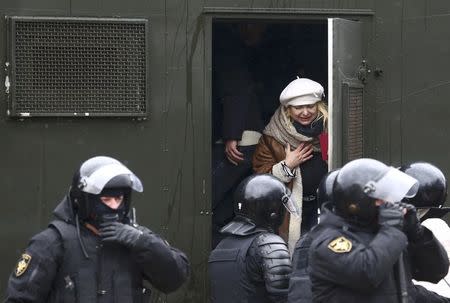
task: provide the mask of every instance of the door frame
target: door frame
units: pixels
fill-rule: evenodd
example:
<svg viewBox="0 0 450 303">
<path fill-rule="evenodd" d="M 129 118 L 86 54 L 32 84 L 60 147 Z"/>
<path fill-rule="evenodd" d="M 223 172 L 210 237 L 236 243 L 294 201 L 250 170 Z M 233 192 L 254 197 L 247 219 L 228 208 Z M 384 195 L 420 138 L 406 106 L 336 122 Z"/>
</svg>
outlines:
<svg viewBox="0 0 450 303">
<path fill-rule="evenodd" d="M 321 21 L 325 22 L 325 27 L 329 18 L 337 18 L 357 20 L 363 22 L 370 22 L 375 13 L 372 9 L 337 9 L 325 8 L 321 9 L 313 8 L 257 8 L 235 7 L 203 7 L 202 21 L 204 29 L 204 96 L 205 112 L 210 114 L 205 115 L 205 125 L 210 127 L 204 132 L 207 136 L 206 141 L 211 147 L 211 130 L 212 124 L 211 117 L 212 103 L 212 27 L 213 21 L 218 19 L 230 21 L 235 20 L 247 20 L 272 21 L 276 20 L 285 21 Z M 212 187 L 211 180 L 208 180 L 205 186 L 208 192 L 206 201 L 210 200 Z M 211 213 L 211 209 L 210 205 L 204 205 L 205 212 Z M 332 87 L 330 80 L 330 73 L 328 74 L 328 87 Z M 205 172 L 206 176 L 211 170 L 211 163 L 207 165 L 209 172 Z M 328 99 L 329 107 L 331 104 L 332 100 Z M 328 67 L 330 70 L 330 62 L 328 61 Z"/>
<path fill-rule="evenodd" d="M 375 12 L 369 9 L 325 9 L 303 8 L 251 8 L 229 7 L 204 7 L 202 15 L 199 23 L 203 23 L 204 53 L 203 79 L 204 83 L 203 103 L 204 105 L 205 118 L 204 125 L 208 128 L 204 130 L 206 146 L 212 147 L 211 137 L 212 123 L 212 117 L 211 113 L 212 109 L 212 27 L 213 21 L 217 19 L 231 21 L 236 20 L 247 20 L 272 21 L 276 20 L 285 21 L 323 21 L 325 27 L 329 18 L 355 19 L 364 22 L 371 22 Z M 204 179 L 203 190 L 206 195 L 205 204 L 202 208 L 201 212 L 210 216 L 212 215 L 211 203 L 210 203 L 212 195 L 211 164 L 212 155 L 210 147 L 209 152 L 209 156 L 204 159 L 209 162 L 204 167 L 208 170 L 203 173 L 210 178 Z M 205 286 L 207 293 L 207 297 L 209 297 L 209 281 L 207 280 Z M 211 225 L 206 233 L 210 235 L 206 237 L 210 242 L 211 236 Z M 210 247 L 210 243 L 206 244 Z"/>
</svg>

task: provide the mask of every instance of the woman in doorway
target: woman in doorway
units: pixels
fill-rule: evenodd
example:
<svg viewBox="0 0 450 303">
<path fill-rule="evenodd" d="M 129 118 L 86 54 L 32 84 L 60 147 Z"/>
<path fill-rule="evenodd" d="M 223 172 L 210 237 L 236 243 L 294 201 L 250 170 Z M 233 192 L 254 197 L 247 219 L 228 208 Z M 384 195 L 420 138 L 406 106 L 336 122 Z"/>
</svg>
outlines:
<svg viewBox="0 0 450 303">
<path fill-rule="evenodd" d="M 317 223 L 318 215 L 318 210 L 316 192 L 321 179 L 328 172 L 327 157 L 327 148 L 328 144 L 327 127 L 328 113 L 324 98 L 324 89 L 319 83 L 305 78 L 297 78 L 288 85 L 282 92 L 280 96 L 280 105 L 265 128 L 253 156 L 253 168 L 256 173 L 271 173 L 285 183 L 291 188 L 293 200 L 297 202 L 297 206 L 301 209 L 301 217 L 297 218 L 286 216 L 284 222 L 279 231 L 280 236 L 286 239 L 291 252 L 300 236 L 300 232 L 307 232 Z"/>
</svg>

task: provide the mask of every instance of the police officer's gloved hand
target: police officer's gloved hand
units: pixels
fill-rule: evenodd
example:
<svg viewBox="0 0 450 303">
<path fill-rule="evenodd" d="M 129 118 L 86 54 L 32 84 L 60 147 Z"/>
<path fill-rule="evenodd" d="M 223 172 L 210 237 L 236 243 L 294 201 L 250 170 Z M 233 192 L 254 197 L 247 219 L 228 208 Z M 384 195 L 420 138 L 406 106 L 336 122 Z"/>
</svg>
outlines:
<svg viewBox="0 0 450 303">
<path fill-rule="evenodd" d="M 379 225 L 383 226 L 391 226 L 396 228 L 402 230 L 404 219 L 404 206 L 398 203 L 383 203 L 379 208 L 379 214 L 378 221 Z"/>
<path fill-rule="evenodd" d="M 100 225 L 99 234 L 103 242 L 113 242 L 121 244 L 131 248 L 135 245 L 136 242 L 143 233 L 142 231 L 135 228 L 129 225 L 118 222 L 107 222 L 109 223 L 104 223 Z"/>
<path fill-rule="evenodd" d="M 407 235 L 409 241 L 414 242 L 418 241 L 423 236 L 424 230 L 423 226 L 420 223 L 419 217 L 418 217 L 416 209 L 413 205 L 405 203 L 400 203 L 406 208 L 407 212 L 404 217 L 404 225 L 403 229 L 404 233 Z"/>
</svg>

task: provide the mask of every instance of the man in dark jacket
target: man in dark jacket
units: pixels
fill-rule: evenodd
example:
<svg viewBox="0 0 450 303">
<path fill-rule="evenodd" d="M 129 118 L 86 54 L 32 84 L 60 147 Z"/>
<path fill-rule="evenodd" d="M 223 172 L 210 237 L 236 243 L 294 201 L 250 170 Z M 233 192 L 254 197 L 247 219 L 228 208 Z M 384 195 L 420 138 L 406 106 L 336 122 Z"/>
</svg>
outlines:
<svg viewBox="0 0 450 303">
<path fill-rule="evenodd" d="M 232 200 L 233 192 L 241 181 L 252 173 L 251 159 L 264 125 L 261 112 L 261 105 L 256 93 L 254 75 L 251 70 L 249 59 L 255 56 L 256 46 L 262 41 L 265 26 L 261 24 L 246 23 L 239 25 L 224 23 L 216 23 L 214 27 L 213 40 L 213 75 L 212 79 L 213 89 L 213 120 L 212 135 L 213 139 L 212 158 L 212 184 L 213 188 L 212 197 L 212 248 L 214 248 L 223 237 L 219 230 L 234 218 Z"/>
<path fill-rule="evenodd" d="M 6 302 L 43 302 L 81 302 L 85 303 L 104 302 L 149 302 L 150 291 L 144 287 L 144 280 L 165 293 L 178 289 L 188 277 L 190 267 L 186 256 L 180 251 L 172 247 L 163 239 L 146 228 L 138 225 L 129 215 L 132 189 L 141 193 L 143 189 L 141 182 L 131 171 L 118 161 L 109 157 L 100 156 L 92 158 L 84 162 L 74 176 L 70 192 L 56 208 L 54 212 L 55 220 L 51 222 L 48 228 L 33 237 L 21 257 L 9 279 Z"/>
<path fill-rule="evenodd" d="M 288 303 L 312 303 L 312 298 L 311 283 L 308 270 L 308 252 L 313 239 L 312 236 L 313 233 L 306 233 L 301 237 L 297 243 L 293 254 L 292 271 L 289 288 Z M 326 204 L 322 212 L 326 213 L 332 211 L 333 205 L 332 191 L 334 182 L 339 170 L 335 170 L 330 172 L 324 177 L 319 186 L 317 193 L 318 201 L 321 205 Z M 416 298 L 416 302 L 439 303 L 450 303 L 450 298 L 445 297 L 418 285 L 414 285 L 414 290 Z M 430 179 L 425 180 L 423 177 L 417 178 L 419 182 L 419 193 L 412 199 L 415 200 L 418 198 L 422 200 L 426 197 L 436 197 L 436 191 L 445 192 L 447 187 L 436 190 L 436 183 L 447 183 L 445 182 L 429 182 Z M 431 191 L 434 193 L 430 195 L 425 195 L 422 193 Z M 321 225 L 314 228 L 322 228 L 326 225 Z M 406 172 L 404 172 L 414 177 L 416 175 Z M 418 197 L 420 191 L 422 194 Z"/>
<path fill-rule="evenodd" d="M 281 224 L 287 208 L 294 215 L 298 215 L 298 211 L 290 198 L 290 192 L 283 183 L 270 174 L 250 176 L 240 183 L 235 194 L 235 200 L 237 216 L 221 230 L 226 236 L 211 253 L 209 259 L 209 270 L 211 282 L 211 294 L 213 303 L 255 303 L 286 302 L 291 266 L 290 258 L 286 243 L 275 232 Z"/>
<path fill-rule="evenodd" d="M 419 224 L 414 206 L 400 202 L 402 198 L 415 196 L 418 185 L 417 180 L 376 160 L 368 159 L 359 159 L 350 162 L 340 169 L 333 186 L 334 208 L 323 207 L 319 226 L 311 232 L 313 239 L 309 252 L 309 271 L 312 284 L 313 302 L 415 302 L 426 297 L 423 293 L 424 289 L 413 285 L 412 278 L 434 282 L 438 281 L 448 272 L 448 260 L 444 249 L 429 230 Z"/>
</svg>

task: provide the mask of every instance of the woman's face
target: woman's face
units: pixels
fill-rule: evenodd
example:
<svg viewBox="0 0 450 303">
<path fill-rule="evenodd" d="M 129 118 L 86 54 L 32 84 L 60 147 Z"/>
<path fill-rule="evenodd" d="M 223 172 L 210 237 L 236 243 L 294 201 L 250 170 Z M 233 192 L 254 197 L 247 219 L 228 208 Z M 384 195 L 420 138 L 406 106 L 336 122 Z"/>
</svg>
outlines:
<svg viewBox="0 0 450 303">
<path fill-rule="evenodd" d="M 302 125 L 306 126 L 311 124 L 316 118 L 318 114 L 318 109 L 316 104 L 309 104 L 311 105 L 290 106 L 288 107 L 288 111 L 291 118 Z"/>
</svg>

